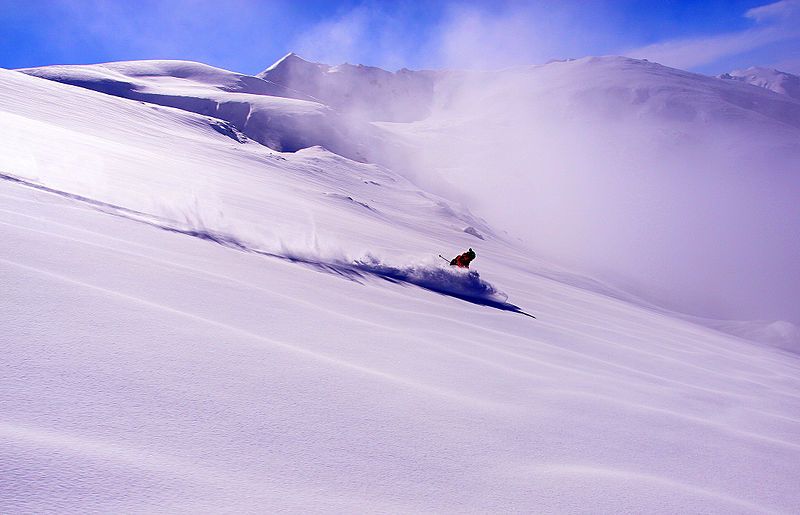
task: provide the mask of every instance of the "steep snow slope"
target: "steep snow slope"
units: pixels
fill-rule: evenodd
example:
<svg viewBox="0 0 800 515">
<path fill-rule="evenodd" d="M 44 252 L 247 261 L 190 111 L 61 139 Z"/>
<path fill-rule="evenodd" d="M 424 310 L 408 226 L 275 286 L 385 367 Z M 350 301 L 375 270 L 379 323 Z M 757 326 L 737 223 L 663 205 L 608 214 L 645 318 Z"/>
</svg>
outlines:
<svg viewBox="0 0 800 515">
<path fill-rule="evenodd" d="M 0 375 L 0 511 L 5 512 L 434 511 L 789 513 L 799 506 L 800 357 L 750 343 L 680 319 L 571 285 L 580 280 L 531 257 L 458 205 L 422 191 L 388 169 L 348 160 L 319 148 L 281 154 L 251 141 L 239 142 L 217 131 L 220 120 L 0 70 L 0 277 L 4 373 Z M 436 264 L 435 252 L 454 252 L 467 246 L 477 248 L 480 280 Z"/>
<path fill-rule="evenodd" d="M 720 74 L 719 78 L 740 81 L 786 95 L 796 100 L 800 100 L 800 78 L 799 76 L 773 69 L 761 67 L 751 67 L 744 70 L 736 70 L 729 73 Z"/>
<path fill-rule="evenodd" d="M 405 168 L 416 169 L 415 181 L 441 192 L 460 191 L 471 207 L 511 233 L 522 236 L 535 251 L 672 308 L 708 318 L 781 320 L 800 325 L 800 239 L 797 232 L 800 208 L 800 101 L 746 84 L 697 75 L 643 61 L 617 57 L 601 57 L 499 71 L 451 75 L 438 82 L 436 108 L 430 118 L 411 124 L 381 124 L 404 139 L 407 148 L 396 157 Z M 445 177 L 447 185 L 428 177 Z"/>
<path fill-rule="evenodd" d="M 279 154 L 252 142 L 238 143 L 215 130 L 221 121 L 175 109 L 139 103 L 39 79 L 16 72 L 1 71 L 4 132 L 9 135 L 0 142 L 0 169 L 68 192 L 80 194 L 142 212 L 219 227 L 235 223 L 238 231 L 250 231 L 267 246 L 280 245 L 285 234 L 313 239 L 318 231 L 336 237 L 363 238 L 373 232 L 396 236 L 399 246 L 406 236 L 409 212 L 429 221 L 425 233 L 438 232 L 448 239 L 479 241 L 462 230 L 474 226 L 491 236 L 491 229 L 467 211 L 433 195 L 426 194 L 389 170 L 373 165 L 356 163 L 316 147 L 296 153 Z M 234 189 L 226 186 L 234 173 L 239 181 Z M 258 196 L 258 206 L 246 199 Z"/>
<path fill-rule="evenodd" d="M 481 274 L 507 289 L 511 299 L 536 311 L 537 320 L 377 279 L 351 280 L 102 213 L 87 205 L 2 181 L 0 230 L 5 243 L 0 252 L 4 329 L 0 336 L 5 366 L 0 381 L 5 400 L 0 423 L 0 506 L 3 512 L 302 511 L 416 511 L 675 512 L 720 513 L 793 512 L 800 501 L 796 487 L 800 475 L 798 358 L 733 339 L 703 328 L 520 271 L 482 256 Z"/>
</svg>

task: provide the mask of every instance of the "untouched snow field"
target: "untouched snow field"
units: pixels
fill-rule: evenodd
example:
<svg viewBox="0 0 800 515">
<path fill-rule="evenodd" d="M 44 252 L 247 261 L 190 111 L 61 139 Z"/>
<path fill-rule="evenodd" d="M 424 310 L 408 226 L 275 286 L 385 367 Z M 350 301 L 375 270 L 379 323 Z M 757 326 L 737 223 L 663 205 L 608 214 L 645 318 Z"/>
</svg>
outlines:
<svg viewBox="0 0 800 515">
<path fill-rule="evenodd" d="M 351 161 L 317 146 L 286 154 L 220 130 L 220 120 L 205 115 L 108 95 L 0 69 L 0 265 L 3 371 L 0 377 L 0 512 L 338 512 L 797 513 L 800 499 L 800 355 L 730 336 L 620 295 L 598 293 L 602 285 L 529 256 L 525 250 L 461 206 L 425 191 L 385 167 Z M 477 250 L 476 276 L 449 269 L 435 254 L 453 255 L 471 246 Z"/>
</svg>

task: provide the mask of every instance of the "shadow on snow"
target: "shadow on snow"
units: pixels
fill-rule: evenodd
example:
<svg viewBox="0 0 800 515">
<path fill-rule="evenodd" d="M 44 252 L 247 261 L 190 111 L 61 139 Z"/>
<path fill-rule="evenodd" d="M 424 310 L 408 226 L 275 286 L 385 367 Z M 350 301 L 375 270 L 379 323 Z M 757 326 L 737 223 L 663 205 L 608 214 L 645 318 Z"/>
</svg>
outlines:
<svg viewBox="0 0 800 515">
<path fill-rule="evenodd" d="M 370 277 L 382 279 L 395 284 L 416 286 L 442 295 L 459 299 L 470 303 L 521 314 L 533 318 L 531 314 L 525 312 L 518 306 L 507 302 L 507 296 L 482 279 L 476 271 L 434 266 L 411 266 L 399 267 L 387 265 L 374 257 L 352 262 L 334 261 L 328 262 L 315 258 L 287 253 L 280 254 L 254 248 L 232 235 L 203 228 L 182 227 L 180 222 L 165 219 L 127 208 L 58 190 L 12 175 L 0 172 L 0 180 L 8 181 L 90 205 L 107 213 L 149 225 L 170 232 L 182 234 L 239 250 L 305 265 L 322 272 L 334 274 L 359 283 Z"/>
<path fill-rule="evenodd" d="M 358 261 L 351 265 L 353 269 L 367 276 L 372 276 L 383 279 L 396 284 L 410 284 L 443 295 L 456 298 L 470 303 L 522 314 L 532 318 L 536 317 L 525 312 L 518 306 L 507 302 L 507 295 L 499 291 L 491 284 L 481 279 L 478 272 L 452 268 L 443 268 L 436 266 L 419 266 L 397 267 L 387 265 L 372 259 L 368 261 Z"/>
</svg>

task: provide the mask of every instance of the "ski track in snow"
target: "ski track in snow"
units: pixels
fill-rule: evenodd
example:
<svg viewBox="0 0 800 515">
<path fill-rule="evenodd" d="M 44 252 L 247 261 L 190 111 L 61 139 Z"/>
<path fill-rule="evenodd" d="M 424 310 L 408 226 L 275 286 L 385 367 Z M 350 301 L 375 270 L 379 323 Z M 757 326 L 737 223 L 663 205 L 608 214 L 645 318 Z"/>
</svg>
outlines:
<svg viewBox="0 0 800 515">
<path fill-rule="evenodd" d="M 0 172 L 0 180 L 9 181 L 91 205 L 107 213 L 141 222 L 170 232 L 174 232 L 208 241 L 239 250 L 310 266 L 320 271 L 335 274 L 353 280 L 364 279 L 371 276 L 400 284 L 411 284 L 441 294 L 488 307 L 521 314 L 535 319 L 519 307 L 505 301 L 507 297 L 490 284 L 480 278 L 478 273 L 434 267 L 401 267 L 385 265 L 373 256 L 352 262 L 334 261 L 327 262 L 308 255 L 281 254 L 252 247 L 233 235 L 206 229 L 182 228 L 179 222 L 160 218 L 133 210 L 54 189 L 22 179 L 13 175 Z"/>
</svg>

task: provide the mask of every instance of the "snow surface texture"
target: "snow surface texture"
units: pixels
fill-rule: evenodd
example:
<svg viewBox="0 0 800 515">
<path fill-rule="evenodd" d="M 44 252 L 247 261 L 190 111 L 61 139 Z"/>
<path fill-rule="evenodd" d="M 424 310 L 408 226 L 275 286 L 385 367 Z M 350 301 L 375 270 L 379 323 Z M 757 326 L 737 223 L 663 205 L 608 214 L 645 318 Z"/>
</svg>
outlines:
<svg viewBox="0 0 800 515">
<path fill-rule="evenodd" d="M 286 154 L 260 144 L 234 123 L 201 113 L 106 94 L 0 69 L 0 266 L 3 372 L 0 376 L 0 513 L 21 512 L 428 512 L 793 513 L 800 507 L 800 356 L 791 352 L 733 337 L 658 309 L 630 295 L 542 261 L 460 205 L 423 190 L 390 168 L 350 160 L 315 145 Z M 448 268 L 434 253 L 453 255 L 471 246 L 477 249 L 479 275 Z M 195 76 L 180 90 L 178 76 L 165 79 L 183 97 L 218 95 Z M 292 99 L 291 108 L 326 109 L 315 102 Z M 791 335 L 794 325 L 768 325 L 776 333 Z"/>
</svg>

